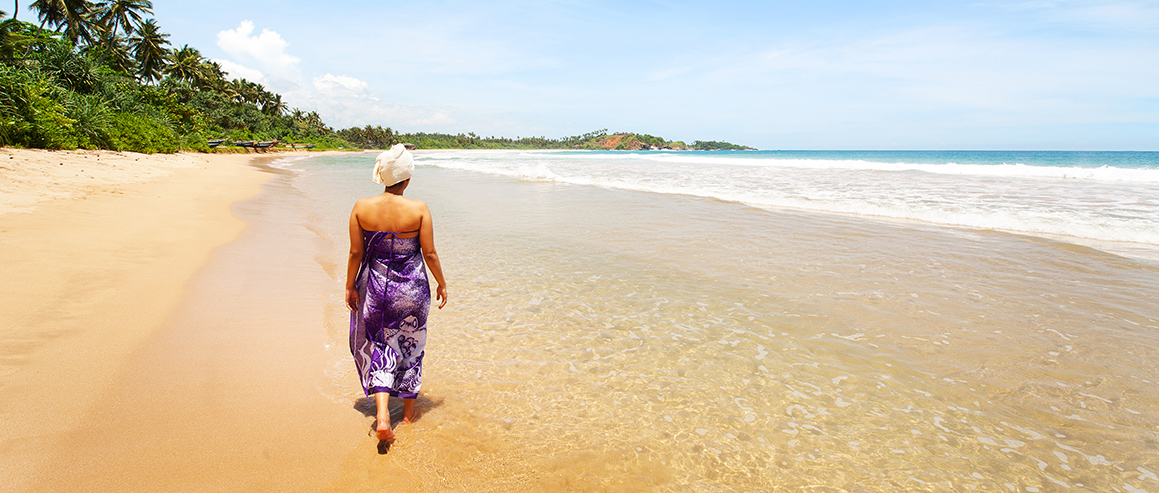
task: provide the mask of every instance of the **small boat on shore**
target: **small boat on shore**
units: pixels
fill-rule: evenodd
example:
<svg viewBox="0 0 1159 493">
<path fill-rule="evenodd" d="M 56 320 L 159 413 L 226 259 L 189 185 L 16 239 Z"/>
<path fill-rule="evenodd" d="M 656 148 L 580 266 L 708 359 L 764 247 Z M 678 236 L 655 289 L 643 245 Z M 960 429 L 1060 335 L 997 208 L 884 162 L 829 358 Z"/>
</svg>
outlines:
<svg viewBox="0 0 1159 493">
<path fill-rule="evenodd" d="M 211 148 L 215 148 L 228 142 L 228 139 L 211 139 L 207 141 L 207 145 Z"/>
<path fill-rule="evenodd" d="M 252 141 L 236 141 L 238 142 L 233 142 L 233 145 L 239 147 L 254 147 L 256 142 Z"/>
</svg>

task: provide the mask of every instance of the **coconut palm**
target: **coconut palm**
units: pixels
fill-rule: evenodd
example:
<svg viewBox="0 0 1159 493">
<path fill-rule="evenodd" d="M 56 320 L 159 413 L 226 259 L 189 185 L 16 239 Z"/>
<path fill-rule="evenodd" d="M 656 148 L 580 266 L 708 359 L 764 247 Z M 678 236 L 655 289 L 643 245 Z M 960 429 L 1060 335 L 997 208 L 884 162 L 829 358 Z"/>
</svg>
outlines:
<svg viewBox="0 0 1159 493">
<path fill-rule="evenodd" d="M 36 0 L 29 6 L 38 12 L 38 17 L 41 21 L 41 28 L 48 26 L 63 34 L 64 38 L 77 45 L 80 41 L 91 42 L 93 38 L 93 31 L 94 25 L 91 4 L 85 0 Z"/>
<path fill-rule="evenodd" d="M 135 31 L 144 21 L 143 14 L 152 15 L 152 2 L 148 0 L 108 0 L 98 3 L 96 10 L 100 23 L 110 28 L 111 32 L 123 31 L 127 36 Z"/>
<path fill-rule="evenodd" d="M 40 26 L 42 30 L 45 26 L 54 27 L 60 24 L 65 19 L 64 8 L 64 0 L 35 0 L 30 4 L 30 8 L 36 10 L 38 18 L 41 20 Z"/>
<path fill-rule="evenodd" d="M 203 70 L 202 64 L 204 60 L 198 50 L 190 47 L 187 44 L 172 52 L 169 59 L 170 63 L 164 70 L 166 75 L 177 79 L 197 83 L 201 77 Z"/>
<path fill-rule="evenodd" d="M 237 103 L 241 103 L 239 79 L 228 80 L 223 78 L 222 81 L 221 87 L 216 90 L 230 100 Z"/>
<path fill-rule="evenodd" d="M 109 35 L 106 40 L 99 48 L 99 53 L 98 59 L 100 63 L 126 75 L 131 75 L 135 73 L 137 64 L 132 54 L 126 37 L 117 35 Z"/>
<path fill-rule="evenodd" d="M 282 116 L 285 112 L 288 106 L 283 102 L 281 94 L 266 93 L 262 106 L 262 111 L 267 114 L 277 116 Z"/>
<path fill-rule="evenodd" d="M 30 42 L 34 39 L 24 32 L 22 23 L 14 18 L 0 21 L 0 58 L 11 59 L 15 57 L 17 51 L 23 51 L 20 49 Z M 6 13 L 0 10 L 0 18 L 6 17 Z"/>
<path fill-rule="evenodd" d="M 166 65 L 169 51 L 166 47 L 169 43 L 167 39 L 170 35 L 161 32 L 154 19 L 149 19 L 138 27 L 137 34 L 130 38 L 133 54 L 137 64 L 137 75 L 140 80 L 151 82 L 160 78 Z"/>
<path fill-rule="evenodd" d="M 213 61 L 208 61 L 203 59 L 200 69 L 201 74 L 200 81 L 197 85 L 199 89 L 212 89 L 218 92 L 223 92 L 226 82 L 226 75 L 224 71 L 218 63 Z"/>
<path fill-rule="evenodd" d="M 110 59 L 117 59 L 120 71 L 129 66 L 123 61 L 132 59 L 127 50 L 125 41 L 143 21 L 141 13 L 152 13 L 152 3 L 147 0 L 109 0 L 97 3 L 93 11 L 94 22 L 93 26 L 94 30 L 100 30 L 97 37 L 104 49 L 98 51 L 98 59 L 103 63 Z"/>
</svg>

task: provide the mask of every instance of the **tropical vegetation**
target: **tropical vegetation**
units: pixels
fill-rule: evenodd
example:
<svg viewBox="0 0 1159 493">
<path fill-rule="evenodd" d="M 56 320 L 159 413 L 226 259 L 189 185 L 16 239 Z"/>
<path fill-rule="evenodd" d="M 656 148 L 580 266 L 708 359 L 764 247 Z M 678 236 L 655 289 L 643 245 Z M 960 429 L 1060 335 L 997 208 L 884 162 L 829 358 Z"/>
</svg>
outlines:
<svg viewBox="0 0 1159 493">
<path fill-rule="evenodd" d="M 646 134 L 624 133 L 609 134 L 606 128 L 580 135 L 554 139 L 543 137 L 518 137 L 514 139 L 502 137 L 483 137 L 471 132 L 464 134 L 422 133 L 395 133 L 389 128 L 367 126 L 364 128 L 356 127 L 337 131 L 339 136 L 357 147 L 368 149 L 384 148 L 399 142 L 413 143 L 417 148 L 434 149 L 571 149 L 594 150 L 756 150 L 750 147 L 717 141 L 695 141 L 690 145 L 680 141 L 670 141 L 663 138 Z"/>
<path fill-rule="evenodd" d="M 0 145 L 57 149 L 96 148 L 145 152 L 173 152 L 179 150 L 208 150 L 209 139 L 297 142 L 310 142 L 321 148 L 352 147 L 325 125 L 317 113 L 288 108 L 280 95 L 268 91 L 262 85 L 242 79 L 229 80 L 220 65 L 203 57 L 196 49 L 188 46 L 174 47 L 153 18 L 151 0 L 111 0 L 96 2 L 77 0 L 37 0 L 28 5 L 37 13 L 39 24 L 21 21 L 0 11 Z"/>
<path fill-rule="evenodd" d="M 354 127 L 337 131 L 327 126 L 316 112 L 289 108 L 281 96 L 245 79 L 229 79 L 221 66 L 188 45 L 174 46 L 152 16 L 152 0 L 36 0 L 28 5 L 36 14 L 38 23 L 20 21 L 0 10 L 0 146 L 30 147 L 53 149 L 106 149 L 145 152 L 208 151 L 210 139 L 315 144 L 317 149 L 354 148 L 385 148 L 400 142 L 410 142 L 423 149 L 596 149 L 619 150 L 666 149 L 747 149 L 725 142 L 697 141 L 690 145 L 645 134 L 622 133 L 608 134 L 607 129 L 556 139 L 544 137 L 483 137 L 475 134 L 401 133 L 379 126 Z"/>
</svg>

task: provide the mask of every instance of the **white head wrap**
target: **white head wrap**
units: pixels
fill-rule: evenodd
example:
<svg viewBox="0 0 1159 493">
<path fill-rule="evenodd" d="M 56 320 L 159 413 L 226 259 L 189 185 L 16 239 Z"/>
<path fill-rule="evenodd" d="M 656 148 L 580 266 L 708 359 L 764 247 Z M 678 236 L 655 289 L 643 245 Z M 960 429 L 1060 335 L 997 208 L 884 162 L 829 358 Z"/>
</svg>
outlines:
<svg viewBox="0 0 1159 493">
<path fill-rule="evenodd" d="M 373 176 L 374 183 L 384 184 L 392 186 L 410 178 L 413 172 L 414 164 L 412 155 L 403 144 L 396 144 L 388 150 L 383 152 L 377 156 Z"/>
</svg>

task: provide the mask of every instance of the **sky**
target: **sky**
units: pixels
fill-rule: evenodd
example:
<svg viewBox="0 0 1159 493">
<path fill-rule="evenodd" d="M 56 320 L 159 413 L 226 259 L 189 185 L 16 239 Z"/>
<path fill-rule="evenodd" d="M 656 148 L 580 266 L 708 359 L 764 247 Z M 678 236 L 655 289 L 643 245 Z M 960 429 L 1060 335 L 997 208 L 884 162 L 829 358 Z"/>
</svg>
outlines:
<svg viewBox="0 0 1159 493">
<path fill-rule="evenodd" d="M 765 149 L 952 149 L 1159 150 L 1159 0 L 927 1 L 513 1 L 281 1 L 154 0 L 154 15 L 174 46 L 189 44 L 227 68 L 231 75 L 262 83 L 294 107 L 319 113 L 334 129 L 377 124 L 397 130 L 556 138 L 599 130 L 653 134 L 672 140 L 722 140 Z"/>
</svg>

